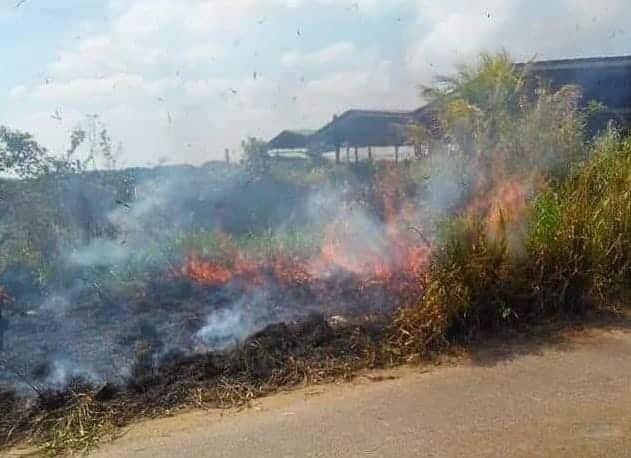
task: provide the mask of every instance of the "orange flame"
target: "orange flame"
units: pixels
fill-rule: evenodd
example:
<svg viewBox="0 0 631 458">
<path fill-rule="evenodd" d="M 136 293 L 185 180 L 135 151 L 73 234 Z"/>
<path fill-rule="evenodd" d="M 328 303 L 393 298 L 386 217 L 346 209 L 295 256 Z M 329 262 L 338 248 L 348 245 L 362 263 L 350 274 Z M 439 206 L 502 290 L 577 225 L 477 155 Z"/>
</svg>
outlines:
<svg viewBox="0 0 631 458">
<path fill-rule="evenodd" d="M 515 178 L 502 180 L 495 184 L 486 192 L 480 191 L 471 201 L 467 208 L 466 213 L 469 215 L 480 216 L 484 218 L 485 226 L 488 234 L 492 236 L 498 235 L 501 229 L 502 221 L 505 225 L 512 226 L 519 221 L 523 221 L 527 206 L 527 200 L 533 188 L 532 179 L 519 179 Z"/>
<path fill-rule="evenodd" d="M 341 271 L 348 273 L 360 284 L 378 283 L 393 289 L 418 288 L 429 263 L 431 249 L 426 239 L 421 240 L 411 229 L 414 207 L 412 202 L 406 202 L 398 188 L 397 175 L 387 168 L 381 179 L 377 181 L 376 191 L 383 222 L 372 238 L 362 239 L 361 234 L 354 233 L 343 215 L 325 228 L 324 240 L 318 254 L 307 259 L 299 259 L 284 257 L 260 260 L 249 259 L 236 248 L 231 248 L 227 263 L 204 259 L 196 253 L 191 253 L 185 260 L 180 272 L 184 276 L 200 284 L 213 285 L 227 284 L 237 278 L 246 280 L 247 284 L 259 284 L 269 277 L 286 286 L 301 285 L 324 288 L 323 281 L 333 278 L 329 274 Z"/>
<path fill-rule="evenodd" d="M 245 276 L 252 272 L 256 271 L 255 266 L 242 260 L 240 257 L 236 258 L 233 268 L 229 268 L 218 263 L 204 259 L 193 253 L 187 257 L 181 271 L 183 275 L 191 279 L 200 283 L 213 284 L 224 284 L 229 282 L 236 276 Z"/>
</svg>

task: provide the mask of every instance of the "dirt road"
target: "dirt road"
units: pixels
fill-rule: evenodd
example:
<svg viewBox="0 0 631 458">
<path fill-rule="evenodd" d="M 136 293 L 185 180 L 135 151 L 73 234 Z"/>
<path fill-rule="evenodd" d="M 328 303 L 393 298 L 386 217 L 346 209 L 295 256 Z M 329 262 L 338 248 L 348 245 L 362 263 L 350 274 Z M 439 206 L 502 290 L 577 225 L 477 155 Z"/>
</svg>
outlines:
<svg viewBox="0 0 631 458">
<path fill-rule="evenodd" d="M 456 366 L 437 368 L 425 373 L 408 368 L 390 374 L 397 378 L 378 381 L 380 377 L 364 377 L 350 384 L 305 389 L 264 399 L 251 408 L 240 412 L 193 412 L 166 419 L 141 423 L 133 427 L 118 441 L 105 445 L 92 456 L 99 457 L 172 457 L 176 456 L 259 457 L 429 456 L 440 457 L 572 456 L 631 456 L 631 330 L 593 332 L 573 337 L 564 343 L 526 348 L 516 354 L 515 348 L 487 350 Z"/>
</svg>

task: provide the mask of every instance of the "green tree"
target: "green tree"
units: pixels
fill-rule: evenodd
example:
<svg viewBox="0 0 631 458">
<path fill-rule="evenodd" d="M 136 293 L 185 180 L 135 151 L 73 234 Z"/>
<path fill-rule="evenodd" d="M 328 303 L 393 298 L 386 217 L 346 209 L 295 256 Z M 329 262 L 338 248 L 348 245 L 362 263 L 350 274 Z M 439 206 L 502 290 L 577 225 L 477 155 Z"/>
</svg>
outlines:
<svg viewBox="0 0 631 458">
<path fill-rule="evenodd" d="M 31 134 L 16 130 L 12 130 L 4 126 L 0 126 L 0 172 L 5 173 L 14 174 L 22 178 L 36 176 L 48 171 L 50 164 L 48 151 L 36 142 Z"/>
<path fill-rule="evenodd" d="M 104 161 L 105 168 L 110 169 L 115 169 L 117 161 L 116 154 L 113 147 L 111 138 L 106 128 L 102 128 L 99 133 L 99 147 L 100 153 Z"/>
<path fill-rule="evenodd" d="M 260 176 L 269 172 L 270 166 L 270 157 L 268 153 L 266 141 L 253 137 L 249 137 L 241 143 L 243 151 L 243 163 L 249 173 L 255 176 Z"/>
<path fill-rule="evenodd" d="M 86 134 L 85 130 L 77 127 L 72 131 L 70 139 L 70 146 L 66 153 L 66 157 L 69 161 L 73 157 L 77 150 L 80 145 L 84 142 L 86 138 Z"/>
<path fill-rule="evenodd" d="M 528 66 L 517 68 L 507 53 L 481 54 L 476 64 L 461 67 L 454 76 L 440 78 L 435 85 L 421 88 L 423 96 L 436 104 L 440 126 L 448 143 L 455 146 L 476 172 L 488 177 L 492 175 L 503 176 L 537 170 L 549 175 L 562 172 L 568 164 L 583 157 L 585 151 L 584 130 L 588 110 L 580 110 L 578 102 L 582 96 L 581 89 L 576 86 L 565 86 L 553 92 L 546 83 L 530 84 Z"/>
<path fill-rule="evenodd" d="M 30 133 L 14 130 L 4 126 L 0 126 L 0 172 L 16 176 L 20 178 L 35 178 L 50 174 L 71 173 L 76 173 L 85 169 L 86 163 L 75 158 L 78 147 L 86 140 L 86 132 L 79 128 L 75 129 L 71 134 L 69 148 L 63 155 L 56 156 L 36 141 Z"/>
</svg>

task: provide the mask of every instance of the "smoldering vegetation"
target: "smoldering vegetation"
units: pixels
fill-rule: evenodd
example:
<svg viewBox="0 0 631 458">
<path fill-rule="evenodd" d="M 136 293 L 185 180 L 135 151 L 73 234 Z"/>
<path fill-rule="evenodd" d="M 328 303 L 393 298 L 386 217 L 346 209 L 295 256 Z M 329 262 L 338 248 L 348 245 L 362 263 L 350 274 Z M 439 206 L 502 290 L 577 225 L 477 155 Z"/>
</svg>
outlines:
<svg viewBox="0 0 631 458">
<path fill-rule="evenodd" d="M 365 249 L 373 256 L 386 257 L 385 239 L 377 243 L 385 225 L 375 210 L 362 201 L 364 175 L 369 171 L 350 171 L 342 184 L 321 180 L 314 186 L 267 176 L 254 178 L 238 167 L 216 164 L 201 168 L 190 167 L 91 173 L 31 182 L 6 181 L 4 185 L 12 206 L 5 208 L 5 241 L 6 253 L 1 281 L 7 298 L 5 320 L 2 379 L 28 391 L 30 383 L 45 388 L 60 388 L 74 375 L 98 383 L 108 381 L 123 383 L 130 376 L 138 345 L 149 343 L 157 366 L 162 358 L 177 353 L 186 355 L 229 347 L 269 324 L 326 311 L 329 315 L 344 314 L 353 308 L 366 314 L 380 313 L 393 307 L 381 289 L 366 285 L 360 290 L 350 277 L 359 275 L 334 262 L 306 262 L 320 253 L 325 227 L 341 217 L 354 232 L 361 228 L 362 234 L 344 246 L 345 254 L 359 264 Z"/>
<path fill-rule="evenodd" d="M 0 423 L 3 445 L 29 436 L 52 451 L 89 448 L 101 434 L 142 415 L 158 415 L 183 405 L 226 406 L 241 404 L 287 385 L 351 377 L 358 369 L 385 366 L 431 356 L 455 343 L 467 344 L 488 332 L 619 305 L 627 297 L 631 268 L 631 146 L 624 133 L 609 125 L 592 137 L 589 123 L 596 106 L 582 99 L 580 86 L 552 90 L 543 82 L 533 91 L 526 71 L 516 70 L 507 55 L 487 56 L 424 95 L 434 100 L 441 135 L 416 127 L 410 130 L 411 142 L 427 153 L 401 163 L 373 162 L 334 165 L 319 160 L 270 158 L 257 140 L 248 141 L 244 164 L 47 174 L 24 180 L 1 181 L 0 223 L 3 344 L 0 369 L 0 405 L 7 414 Z"/>
<path fill-rule="evenodd" d="M 329 165 L 278 162 L 269 173 L 258 177 L 240 167 L 213 163 L 205 167 L 103 172 L 2 183 L 19 204 L 5 209 L 14 225 L 4 242 L 29 247 L 29 251 L 14 250 L 14 256 L 4 258 L 4 329 L 2 358 L 3 406 L 8 413 L 1 426 L 8 443 L 29 432 L 54 450 L 69 446 L 71 437 L 81 449 L 99 436 L 87 432 L 81 437 L 61 419 L 75 415 L 73 422 L 118 425 L 138 416 L 158 414 L 188 403 L 227 406 L 242 403 L 285 385 L 350 376 L 358 368 L 384 364 L 388 358 L 379 346 L 401 293 L 413 298 L 419 294 L 418 265 L 409 255 L 425 255 L 427 247 L 414 251 L 392 237 L 399 210 L 379 197 L 392 172 L 370 164 L 338 170 Z M 404 197 L 414 200 L 418 197 L 410 176 Z M 33 224 L 45 215 L 50 219 L 35 234 Z M 406 238 L 418 238 L 417 233 L 406 229 Z"/>
</svg>

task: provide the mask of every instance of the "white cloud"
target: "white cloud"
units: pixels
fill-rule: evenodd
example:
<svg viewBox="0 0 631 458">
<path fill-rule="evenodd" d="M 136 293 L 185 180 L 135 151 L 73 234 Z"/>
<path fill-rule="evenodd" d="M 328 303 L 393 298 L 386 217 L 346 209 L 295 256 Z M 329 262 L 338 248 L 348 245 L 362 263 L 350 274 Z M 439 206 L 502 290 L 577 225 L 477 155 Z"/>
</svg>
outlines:
<svg viewBox="0 0 631 458">
<path fill-rule="evenodd" d="M 64 79 L 106 75 L 112 72 L 141 73 L 164 70 L 164 66 L 183 67 L 205 63 L 224 55 L 226 47 L 225 37 L 244 27 L 243 18 L 256 13 L 261 3 L 254 0 L 134 0 L 126 2 L 111 2 L 115 17 L 107 30 L 101 34 L 83 37 L 77 45 L 59 52 L 56 60 L 51 66 L 51 73 L 54 77 Z"/>
<path fill-rule="evenodd" d="M 204 98 L 230 91 L 229 86 L 231 81 L 221 78 L 206 78 L 204 79 L 199 79 L 187 81 L 184 85 L 185 95 L 192 98 Z"/>
<path fill-rule="evenodd" d="M 141 75 L 118 73 L 106 77 L 96 78 L 77 78 L 66 81 L 58 80 L 51 81 L 46 84 L 28 87 L 24 85 L 14 87 L 10 92 L 10 96 L 14 99 L 56 104 L 75 105 L 88 104 L 94 106 L 106 107 L 123 99 L 128 101 L 159 97 L 163 93 L 178 86 L 178 81 L 174 78 L 163 78 L 147 80 Z"/>
<path fill-rule="evenodd" d="M 363 68 L 329 74 L 320 79 L 311 81 L 306 85 L 303 95 L 304 100 L 313 107 L 319 105 L 322 110 L 335 106 L 337 112 L 350 108 L 376 108 L 380 107 L 389 108 L 401 107 L 405 100 L 394 86 L 392 64 L 386 60 L 372 63 Z M 357 94 L 361 94 L 361 99 L 358 99 Z"/>
<path fill-rule="evenodd" d="M 24 85 L 19 85 L 10 89 L 9 93 L 9 97 L 12 99 L 19 99 L 24 96 L 27 92 L 28 90 L 26 86 Z"/>
<path fill-rule="evenodd" d="M 418 20 L 406 55 L 410 69 L 416 77 L 427 83 L 435 73 L 450 71 L 454 64 L 470 61 L 481 51 L 495 51 L 506 49 L 516 60 L 525 60 L 535 57 L 544 59 L 630 53 L 629 41 L 625 34 L 631 26 L 631 16 L 624 14 L 627 0 L 608 0 L 597 2 L 589 0 L 562 0 L 558 2 L 543 2 L 527 0 L 481 0 L 474 2 L 463 0 L 445 0 L 441 2 L 427 2 L 418 0 L 416 4 Z"/>
<path fill-rule="evenodd" d="M 132 162 L 149 162 L 159 156 L 170 156 L 173 160 L 198 162 L 222 156 L 224 147 L 236 148 L 242 138 L 250 135 L 270 137 L 278 130 L 289 127 L 316 127 L 329 119 L 333 112 L 352 106 L 380 106 L 379 102 L 393 87 L 391 64 L 381 58 L 375 49 L 364 47 L 360 50 L 348 39 L 305 53 L 297 50 L 284 54 L 278 49 L 277 61 L 267 65 L 267 71 L 244 69 L 248 62 L 241 62 L 228 68 L 225 59 L 232 58 L 234 37 L 247 35 L 260 18 L 273 17 L 274 12 L 285 10 L 300 14 L 301 8 L 312 8 L 315 3 L 321 5 L 323 13 L 334 6 L 373 15 L 380 5 L 376 0 L 318 0 L 314 3 L 303 0 L 110 0 L 112 19 L 106 28 L 90 34 L 84 26 L 81 40 L 62 48 L 48 70 L 51 78 L 47 84 L 15 87 L 12 91 L 12 98 L 38 108 L 43 116 L 23 118 L 29 130 L 38 130 L 55 145 L 62 144 L 70 126 L 60 134 L 59 123 L 51 122 L 50 116 L 59 106 L 69 113 L 97 113 L 109 127 L 114 137 L 123 140 Z M 297 67 L 306 77 L 301 82 L 295 73 Z"/>
<path fill-rule="evenodd" d="M 415 82 L 428 82 L 434 74 L 449 71 L 455 63 L 468 61 L 482 50 L 506 49 L 519 59 L 631 53 L 626 34 L 631 28 L 631 16 L 626 14 L 627 0 L 561 0 L 547 3 L 530 0 L 447 0 L 439 1 L 403 0 L 396 2 L 372 0 L 109 0 L 109 20 L 97 27 L 92 24 L 77 24 L 82 39 L 64 44 L 48 67 L 49 84 L 19 84 L 8 92 L 20 114 L 11 114 L 14 126 L 35 132 L 44 143 L 61 148 L 66 142 L 68 132 L 85 113 L 99 113 L 114 137 L 123 141 L 130 164 L 151 162 L 164 155 L 178 162 L 199 162 L 223 156 L 224 147 L 236 148 L 243 137 L 250 135 L 270 137 L 285 128 L 315 128 L 328 121 L 333 114 L 351 108 L 411 108 L 418 105 Z M 279 16 L 308 21 L 312 15 L 324 16 L 348 11 L 359 24 L 367 24 L 365 40 L 337 30 L 334 38 L 327 31 L 297 40 L 294 23 L 271 23 Z M 390 11 L 397 8 L 414 13 L 417 22 L 409 29 L 392 28 L 392 42 L 402 44 L 399 50 L 373 39 L 369 24 L 393 20 Z M 295 41 L 280 40 L 271 54 L 256 57 L 255 49 L 283 36 L 288 31 Z M 234 40 L 249 37 L 254 49 L 235 46 Z M 59 108 L 64 112 L 62 123 L 50 117 Z M 262 18 L 267 18 L 266 25 L 257 27 Z"/>
<path fill-rule="evenodd" d="M 342 41 L 313 52 L 308 53 L 304 53 L 294 50 L 284 54 L 281 60 L 286 67 L 292 68 L 306 66 L 310 66 L 327 65 L 351 58 L 356 51 L 354 43 L 347 41 Z"/>
</svg>

